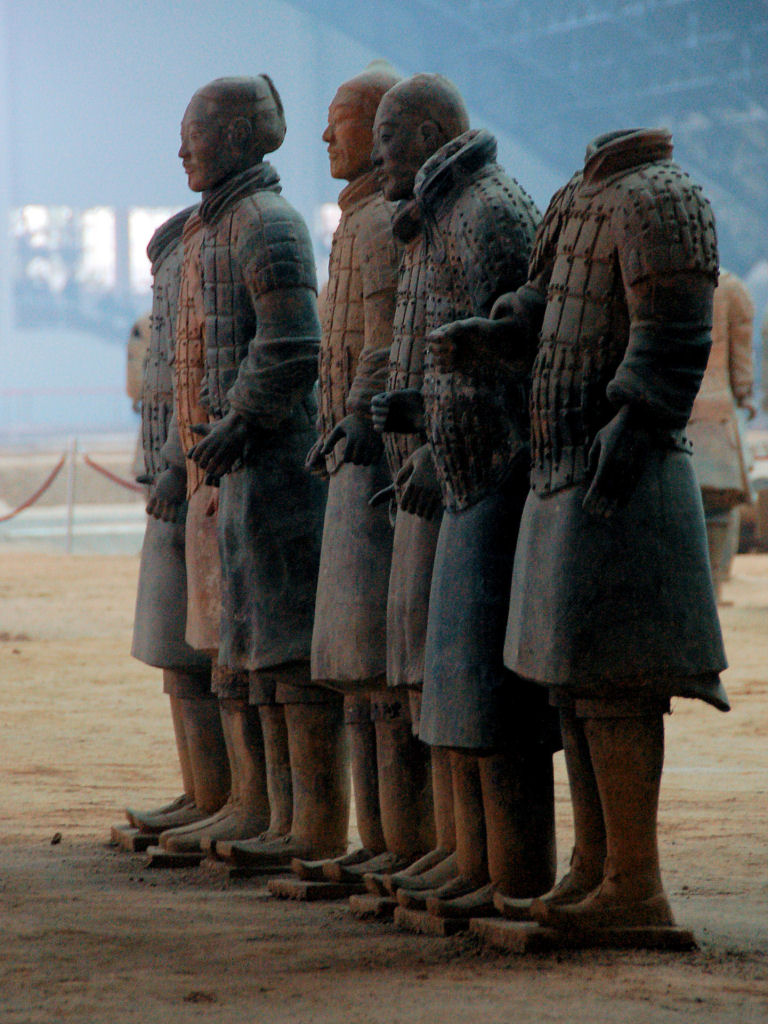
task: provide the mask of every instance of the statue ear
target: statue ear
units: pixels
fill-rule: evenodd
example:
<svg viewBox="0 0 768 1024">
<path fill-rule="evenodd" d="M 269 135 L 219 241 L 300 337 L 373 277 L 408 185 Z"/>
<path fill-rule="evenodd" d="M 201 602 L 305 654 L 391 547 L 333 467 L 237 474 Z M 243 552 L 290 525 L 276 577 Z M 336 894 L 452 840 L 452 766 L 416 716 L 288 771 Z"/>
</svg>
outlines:
<svg viewBox="0 0 768 1024">
<path fill-rule="evenodd" d="M 420 137 L 424 145 L 425 151 L 430 154 L 436 152 L 442 144 L 442 133 L 438 125 L 433 120 L 426 120 L 421 122 L 418 129 Z"/>
<path fill-rule="evenodd" d="M 232 147 L 240 152 L 244 152 L 249 149 L 253 132 L 251 124 L 247 118 L 241 116 L 233 119 L 228 126 L 228 139 Z"/>
</svg>

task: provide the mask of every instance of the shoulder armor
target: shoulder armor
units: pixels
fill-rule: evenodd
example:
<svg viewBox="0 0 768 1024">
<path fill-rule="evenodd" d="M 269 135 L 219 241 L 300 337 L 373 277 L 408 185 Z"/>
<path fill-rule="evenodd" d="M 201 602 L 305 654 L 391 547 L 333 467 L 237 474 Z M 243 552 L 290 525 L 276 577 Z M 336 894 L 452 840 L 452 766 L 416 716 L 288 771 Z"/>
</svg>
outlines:
<svg viewBox="0 0 768 1024">
<path fill-rule="evenodd" d="M 477 182 L 466 194 L 467 203 L 460 202 L 457 247 L 473 306 L 479 315 L 488 315 L 493 303 L 501 294 L 518 288 L 527 281 L 529 260 L 541 215 L 534 202 L 514 180 L 501 173 L 496 173 Z"/>
<path fill-rule="evenodd" d="M 298 212 L 278 194 L 264 190 L 242 199 L 234 213 L 233 233 L 236 239 L 237 252 L 250 287 L 259 295 L 274 290 L 293 287 L 307 287 L 317 292 L 317 285 L 312 244 L 306 224 Z"/>
<path fill-rule="evenodd" d="M 613 228 L 626 285 L 630 287 L 645 279 L 668 276 L 677 272 L 700 272 L 716 282 L 718 271 L 717 239 L 713 212 L 701 189 L 673 161 L 665 161 L 634 171 L 614 185 L 622 194 L 613 216 Z"/>
<path fill-rule="evenodd" d="M 571 203 L 575 191 L 582 182 L 582 172 L 578 171 L 565 185 L 555 192 L 537 230 L 528 271 L 528 280 L 534 280 L 554 258 L 559 234 Z"/>
</svg>

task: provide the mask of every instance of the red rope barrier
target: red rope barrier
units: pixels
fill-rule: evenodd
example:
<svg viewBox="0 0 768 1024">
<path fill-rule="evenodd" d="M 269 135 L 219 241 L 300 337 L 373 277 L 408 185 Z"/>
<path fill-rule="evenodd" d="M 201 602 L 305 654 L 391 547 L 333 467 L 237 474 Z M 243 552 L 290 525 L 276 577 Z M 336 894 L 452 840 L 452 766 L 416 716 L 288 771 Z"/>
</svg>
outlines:
<svg viewBox="0 0 768 1024">
<path fill-rule="evenodd" d="M 84 454 L 83 461 L 87 465 L 113 482 L 127 489 L 140 493 L 145 493 L 145 489 L 142 485 L 123 479 L 97 463 L 91 459 L 88 455 Z"/>
<path fill-rule="evenodd" d="M 30 506 L 49 488 L 64 465 L 68 456 L 64 454 L 44 482 L 31 496 L 15 509 L 9 513 L 0 517 L 0 523 L 7 521 L 11 519 Z"/>
</svg>

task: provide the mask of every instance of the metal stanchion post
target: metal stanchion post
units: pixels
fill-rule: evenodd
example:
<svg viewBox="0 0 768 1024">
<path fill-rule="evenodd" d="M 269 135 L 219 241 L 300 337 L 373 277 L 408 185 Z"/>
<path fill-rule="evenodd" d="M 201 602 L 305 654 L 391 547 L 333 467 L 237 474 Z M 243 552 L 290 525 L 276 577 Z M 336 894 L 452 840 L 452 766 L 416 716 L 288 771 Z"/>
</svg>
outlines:
<svg viewBox="0 0 768 1024">
<path fill-rule="evenodd" d="M 72 550 L 76 471 L 77 447 L 77 437 L 70 437 L 68 444 L 67 479 L 66 494 L 66 527 L 65 548 L 66 554 L 71 554 Z"/>
</svg>

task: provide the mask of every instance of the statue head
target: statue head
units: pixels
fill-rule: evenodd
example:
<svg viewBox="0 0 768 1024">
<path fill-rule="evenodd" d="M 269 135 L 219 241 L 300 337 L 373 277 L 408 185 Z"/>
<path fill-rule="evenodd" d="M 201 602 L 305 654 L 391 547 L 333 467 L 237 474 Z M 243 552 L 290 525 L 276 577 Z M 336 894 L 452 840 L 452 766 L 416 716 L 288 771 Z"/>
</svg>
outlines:
<svg viewBox="0 0 768 1024">
<path fill-rule="evenodd" d="M 215 79 L 194 94 L 185 112 L 181 127 L 181 145 L 178 154 L 182 161 L 191 191 L 200 192 L 210 190 L 234 175 L 261 161 L 266 153 L 276 150 L 282 143 L 286 129 L 281 99 L 268 75 L 260 75 L 254 78 L 244 77 Z"/>
<path fill-rule="evenodd" d="M 373 141 L 373 123 L 382 96 L 401 79 L 387 61 L 374 61 L 360 74 L 342 84 L 337 91 L 330 105 L 328 113 L 328 124 L 321 138 L 328 144 L 331 177 L 351 181 L 372 168 L 371 153 Z"/>
<path fill-rule="evenodd" d="M 411 197 L 416 173 L 425 161 L 447 142 L 469 129 L 469 117 L 461 95 L 451 81 L 438 74 L 417 74 L 398 83 L 385 94 L 380 103 L 374 125 L 373 162 L 379 173 L 384 196 L 391 201 Z"/>
</svg>

